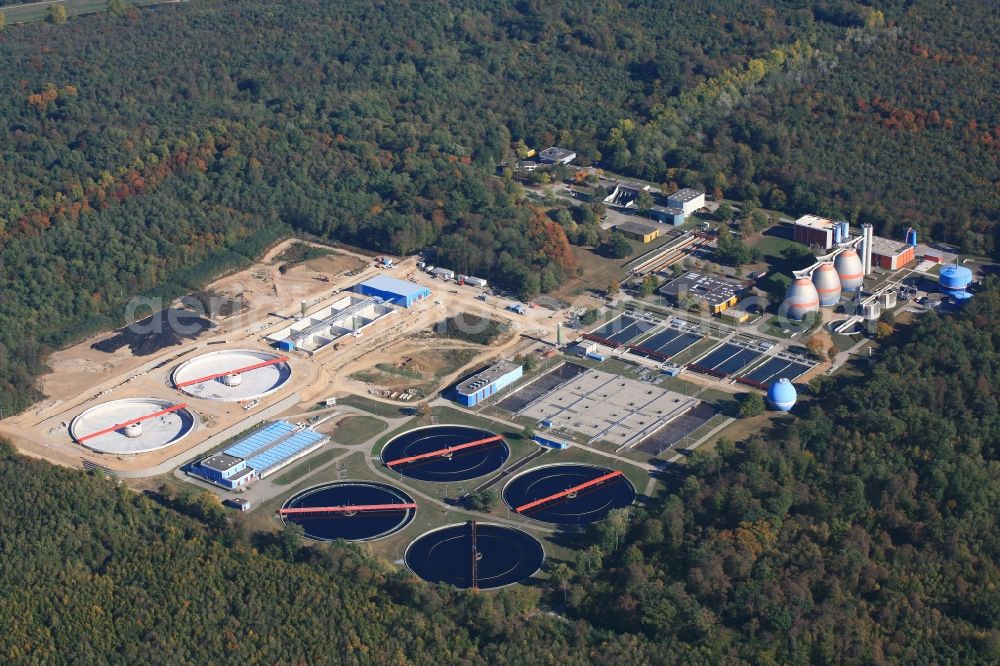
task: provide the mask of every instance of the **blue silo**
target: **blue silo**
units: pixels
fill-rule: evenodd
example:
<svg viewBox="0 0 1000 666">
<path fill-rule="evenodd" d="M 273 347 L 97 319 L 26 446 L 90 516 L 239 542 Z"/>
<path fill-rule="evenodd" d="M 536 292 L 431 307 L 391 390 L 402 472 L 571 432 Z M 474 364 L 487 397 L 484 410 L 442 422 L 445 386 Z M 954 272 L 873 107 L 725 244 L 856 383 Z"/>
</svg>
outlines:
<svg viewBox="0 0 1000 666">
<path fill-rule="evenodd" d="M 772 384 L 768 390 L 767 397 L 769 403 L 775 410 L 786 412 L 792 408 L 797 399 L 797 391 L 791 382 L 786 378 L 782 378 Z"/>
<path fill-rule="evenodd" d="M 939 283 L 942 291 L 949 294 L 965 291 L 972 281 L 972 271 L 966 267 L 955 264 L 950 264 L 941 268 L 939 278 Z"/>
<path fill-rule="evenodd" d="M 917 231 L 911 227 L 907 229 L 905 237 L 905 243 L 913 247 L 917 247 Z"/>
</svg>

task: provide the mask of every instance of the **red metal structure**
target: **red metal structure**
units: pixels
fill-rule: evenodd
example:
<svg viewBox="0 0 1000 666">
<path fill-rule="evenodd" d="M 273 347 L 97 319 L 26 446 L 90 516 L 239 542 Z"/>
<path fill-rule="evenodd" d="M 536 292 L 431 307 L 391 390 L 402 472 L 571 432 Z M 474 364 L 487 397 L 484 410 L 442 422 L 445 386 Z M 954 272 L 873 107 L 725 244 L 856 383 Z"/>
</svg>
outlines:
<svg viewBox="0 0 1000 666">
<path fill-rule="evenodd" d="M 254 370 L 288 361 L 288 356 L 282 356 L 256 364 L 235 369 L 198 378 L 175 384 L 176 388 L 182 388 L 187 386 L 204 382 L 235 374 L 242 374 Z"/>
<path fill-rule="evenodd" d="M 120 423 L 105 429 L 77 438 L 78 443 L 106 434 L 131 425 L 186 408 L 188 404 L 182 403 L 154 413 L 138 417 L 125 422 Z"/>
<path fill-rule="evenodd" d="M 398 465 L 435 457 L 447 455 L 454 452 L 467 449 L 502 440 L 502 436 L 498 435 L 454 446 L 446 447 L 433 451 L 425 453 L 393 460 L 386 463 L 387 467 L 392 467 Z"/>
<path fill-rule="evenodd" d="M 354 505 L 350 505 L 323 507 L 313 507 L 285 508 L 279 509 L 278 514 L 282 516 L 294 516 L 340 514 L 358 512 L 364 512 L 398 510 L 417 509 L 416 503 L 388 503 L 386 504 Z"/>
<path fill-rule="evenodd" d="M 584 489 L 600 484 L 604 482 L 623 475 L 621 471 L 616 470 L 596 478 L 534 501 L 525 504 L 515 508 L 515 512 L 521 513 L 551 501 L 557 500 Z"/>
</svg>

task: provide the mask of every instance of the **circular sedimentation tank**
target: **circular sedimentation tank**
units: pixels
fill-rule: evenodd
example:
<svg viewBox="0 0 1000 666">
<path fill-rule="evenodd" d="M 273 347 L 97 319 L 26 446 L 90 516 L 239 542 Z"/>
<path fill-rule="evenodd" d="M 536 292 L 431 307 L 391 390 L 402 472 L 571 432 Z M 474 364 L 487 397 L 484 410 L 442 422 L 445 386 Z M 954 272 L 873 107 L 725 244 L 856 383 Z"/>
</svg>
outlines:
<svg viewBox="0 0 1000 666">
<path fill-rule="evenodd" d="M 939 276 L 939 283 L 943 291 L 950 293 L 955 292 L 964 292 L 972 282 L 973 275 L 971 270 L 967 267 L 955 264 L 950 264 L 941 268 Z"/>
<path fill-rule="evenodd" d="M 133 398 L 106 402 L 87 409 L 72 420 L 69 426 L 70 435 L 78 443 L 96 452 L 120 455 L 131 455 L 151 452 L 178 443 L 196 427 L 196 417 L 186 406 L 169 400 L 153 398 Z"/>
<path fill-rule="evenodd" d="M 507 483 L 502 493 L 503 499 L 510 510 L 526 517 L 543 522 L 561 525 L 582 525 L 602 520 L 612 509 L 628 507 L 635 500 L 636 492 L 631 482 L 623 475 L 616 475 L 592 486 L 580 489 L 560 497 L 555 496 L 614 473 L 611 469 L 594 465 L 574 464 L 554 464 L 540 467 L 521 473 Z M 553 499 L 530 506 L 547 498 Z"/>
<path fill-rule="evenodd" d="M 509 457 L 510 451 L 503 437 L 485 429 L 459 425 L 436 425 L 411 430 L 390 440 L 382 449 L 381 460 L 391 472 L 417 480 L 444 483 L 470 480 L 493 472 L 500 468 Z"/>
<path fill-rule="evenodd" d="M 797 399 L 797 392 L 793 384 L 786 378 L 782 378 L 771 384 L 768 390 L 767 397 L 769 403 L 775 410 L 786 412 L 790 410 L 794 405 Z"/>
<path fill-rule="evenodd" d="M 440 528 L 421 535 L 408 546 L 404 558 L 406 565 L 415 575 L 428 582 L 449 584 L 461 588 L 493 589 L 521 582 L 529 578 L 539 570 L 544 560 L 544 551 L 540 542 L 523 530 L 487 523 L 464 523 Z"/>
<path fill-rule="evenodd" d="M 280 515 L 283 521 L 301 525 L 307 537 L 317 541 L 329 541 L 339 539 L 350 541 L 371 541 L 387 537 L 406 527 L 415 518 L 416 510 L 412 497 L 400 489 L 388 484 L 369 481 L 342 481 L 318 485 L 298 493 L 284 503 L 282 510 L 331 509 L 327 511 L 310 511 Z"/>
<path fill-rule="evenodd" d="M 171 374 L 171 381 L 176 389 L 194 397 L 225 402 L 235 402 L 261 398 L 276 392 L 286 385 L 291 376 L 291 368 L 286 358 L 269 352 L 253 350 L 221 350 L 200 355 L 179 365 Z"/>
<path fill-rule="evenodd" d="M 834 265 L 839 277 L 842 290 L 849 291 L 853 291 L 858 289 L 863 285 L 864 272 L 864 268 L 860 258 L 854 248 L 848 248 L 837 255 L 834 261 Z"/>
<path fill-rule="evenodd" d="M 794 320 L 802 320 L 809 313 L 818 311 L 819 305 L 819 298 L 816 288 L 810 278 L 796 278 L 787 289 L 785 303 L 787 315 Z"/>
<path fill-rule="evenodd" d="M 833 264 L 829 263 L 823 263 L 813 272 L 812 279 L 813 284 L 816 289 L 820 307 L 831 307 L 835 305 L 839 302 L 841 294 L 841 285 L 839 276 Z"/>
</svg>

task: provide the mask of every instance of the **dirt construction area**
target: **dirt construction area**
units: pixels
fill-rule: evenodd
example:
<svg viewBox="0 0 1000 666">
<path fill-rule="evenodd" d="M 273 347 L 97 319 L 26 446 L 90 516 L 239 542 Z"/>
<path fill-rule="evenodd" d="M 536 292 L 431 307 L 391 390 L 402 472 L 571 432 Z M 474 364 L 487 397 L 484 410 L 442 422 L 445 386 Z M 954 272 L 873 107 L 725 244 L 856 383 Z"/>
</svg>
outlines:
<svg viewBox="0 0 1000 666">
<path fill-rule="evenodd" d="M 20 414 L 0 421 L 0 433 L 10 439 L 23 453 L 77 468 L 86 460 L 115 471 L 137 474 L 182 459 L 185 453 L 244 424 L 252 425 L 256 413 L 273 419 L 283 413 L 298 413 L 318 401 L 339 393 L 369 394 L 376 385 L 383 389 L 413 388 L 428 396 L 497 357 L 514 355 L 527 342 L 522 335 L 555 342 L 557 322 L 565 321 L 565 314 L 533 307 L 520 316 L 509 311 L 510 301 L 495 297 L 483 301 L 483 290 L 438 280 L 417 269 L 415 257 L 406 258 L 388 270 L 376 264 L 374 258 L 343 249 L 318 246 L 320 253 L 297 251 L 285 255 L 300 240 L 288 240 L 276 245 L 251 267 L 218 280 L 204 288 L 203 292 L 241 301 L 242 309 L 230 316 L 193 313 L 203 323 L 190 334 L 166 335 L 155 326 L 138 334 L 131 328 L 109 331 L 52 354 L 47 361 L 52 371 L 40 379 L 40 388 L 47 397 Z M 291 376 L 284 385 L 256 401 L 222 402 L 183 393 L 171 384 L 170 373 L 181 363 L 210 352 L 241 350 L 275 353 L 264 338 L 307 312 L 315 312 L 342 297 L 341 292 L 378 274 L 413 281 L 430 288 L 433 297 L 398 311 L 388 326 L 311 355 L 299 352 L 287 353 Z M 196 427 L 182 442 L 153 452 L 130 455 L 98 454 L 71 439 L 68 424 L 83 411 L 116 399 L 155 398 L 186 405 L 196 417 Z M 488 346 L 427 336 L 433 325 L 457 313 L 469 313 L 503 322 L 513 334 L 498 344 Z M 169 303 L 141 302 L 130 319 L 142 323 L 151 313 L 183 307 L 179 301 Z"/>
</svg>

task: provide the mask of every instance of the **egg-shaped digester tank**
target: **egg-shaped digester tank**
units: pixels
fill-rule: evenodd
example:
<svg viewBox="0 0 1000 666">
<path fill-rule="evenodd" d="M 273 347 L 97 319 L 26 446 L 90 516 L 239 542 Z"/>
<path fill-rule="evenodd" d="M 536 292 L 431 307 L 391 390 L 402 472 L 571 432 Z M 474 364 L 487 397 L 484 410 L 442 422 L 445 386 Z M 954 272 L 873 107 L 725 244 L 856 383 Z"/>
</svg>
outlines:
<svg viewBox="0 0 1000 666">
<path fill-rule="evenodd" d="M 787 316 L 794 320 L 802 320 L 807 313 L 819 311 L 819 298 L 816 288 L 811 280 L 803 277 L 795 279 L 789 287 L 786 293 L 785 303 Z"/>
<path fill-rule="evenodd" d="M 864 269 L 860 257 L 855 249 L 849 248 L 837 255 L 834 262 L 834 266 L 839 277 L 842 290 L 848 291 L 852 291 L 856 290 L 862 286 L 864 275 Z"/>
<path fill-rule="evenodd" d="M 832 263 L 823 263 L 812 273 L 812 282 L 816 289 L 818 296 L 820 307 L 831 307 L 835 305 L 839 302 L 841 293 L 841 285 L 839 276 Z"/>
</svg>

